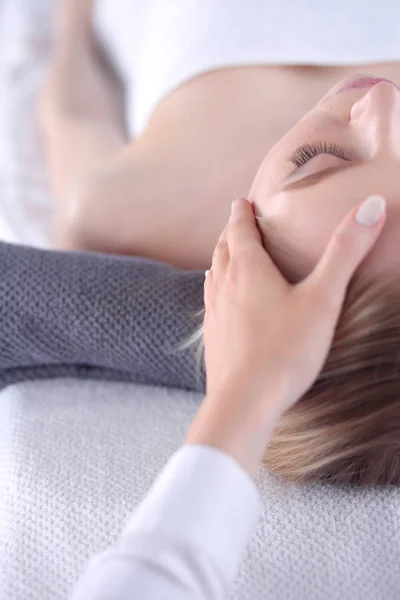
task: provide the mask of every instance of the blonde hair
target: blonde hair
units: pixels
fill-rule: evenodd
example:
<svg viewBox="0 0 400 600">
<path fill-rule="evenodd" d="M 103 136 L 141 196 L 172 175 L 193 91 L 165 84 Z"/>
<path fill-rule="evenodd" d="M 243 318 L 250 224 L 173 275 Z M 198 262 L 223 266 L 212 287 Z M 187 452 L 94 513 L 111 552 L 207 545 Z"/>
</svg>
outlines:
<svg viewBox="0 0 400 600">
<path fill-rule="evenodd" d="M 365 278 L 355 276 L 350 284 L 329 354 L 317 381 L 295 405 L 282 416 L 275 430 L 270 444 L 266 451 L 264 460 L 271 471 L 287 479 L 308 482 L 327 481 L 337 484 L 371 485 L 384 484 L 400 484 L 400 404 L 399 399 L 400 381 L 399 360 L 400 338 L 400 282 L 392 278 L 374 282 Z"/>
<path fill-rule="evenodd" d="M 264 461 L 272 473 L 291 481 L 313 483 L 324 481 L 341 485 L 349 484 L 363 486 L 382 484 L 400 484 L 400 277 L 382 276 L 378 280 L 356 273 L 350 283 L 329 354 L 317 381 L 296 404 L 281 417 L 264 457 Z M 269 228 L 258 219 L 263 238 L 271 238 Z M 272 257 L 279 249 L 269 244 L 268 251 Z M 300 279 L 292 269 L 288 276 L 292 281 Z M 202 337 L 202 330 L 195 333 L 198 342 Z"/>
</svg>

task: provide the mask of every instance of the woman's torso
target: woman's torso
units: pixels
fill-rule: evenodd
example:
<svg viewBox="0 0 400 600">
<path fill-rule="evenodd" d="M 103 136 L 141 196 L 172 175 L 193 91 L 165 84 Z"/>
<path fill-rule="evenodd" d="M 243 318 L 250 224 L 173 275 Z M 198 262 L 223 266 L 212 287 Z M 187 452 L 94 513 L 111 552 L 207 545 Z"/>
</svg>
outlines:
<svg viewBox="0 0 400 600">
<path fill-rule="evenodd" d="M 145 209 L 149 214 L 149 229 L 141 228 L 141 249 L 149 256 L 189 268 L 204 268 L 209 265 L 213 249 L 228 216 L 231 201 L 238 196 L 246 196 L 259 166 L 268 151 L 340 78 L 356 73 L 370 73 L 391 79 L 400 84 L 400 60 L 396 62 L 334 66 L 284 65 L 265 64 L 234 66 L 220 61 L 215 69 L 195 72 L 170 90 L 167 85 L 165 95 L 152 107 L 145 124 L 137 134 L 126 154 L 134 162 L 142 161 L 142 177 L 138 195 L 132 198 L 132 210 L 137 213 Z M 128 90 L 128 101 L 134 90 Z M 293 55 L 286 51 L 288 59 Z M 299 47 L 298 57 L 302 55 Z"/>
</svg>

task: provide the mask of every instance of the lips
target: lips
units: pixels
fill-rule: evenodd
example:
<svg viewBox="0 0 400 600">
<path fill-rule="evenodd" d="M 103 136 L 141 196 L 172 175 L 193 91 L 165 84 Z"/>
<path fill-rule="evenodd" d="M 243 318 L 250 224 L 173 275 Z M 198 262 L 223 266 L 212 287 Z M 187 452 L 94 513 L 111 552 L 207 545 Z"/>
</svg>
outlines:
<svg viewBox="0 0 400 600">
<path fill-rule="evenodd" d="M 377 84 L 381 82 L 385 82 L 393 85 L 396 89 L 400 91 L 400 87 L 392 81 L 388 79 L 377 77 L 367 76 L 365 77 L 361 77 L 351 80 L 353 81 L 348 82 L 338 90 L 338 93 L 341 92 L 347 91 L 354 88 L 370 87 Z"/>
</svg>

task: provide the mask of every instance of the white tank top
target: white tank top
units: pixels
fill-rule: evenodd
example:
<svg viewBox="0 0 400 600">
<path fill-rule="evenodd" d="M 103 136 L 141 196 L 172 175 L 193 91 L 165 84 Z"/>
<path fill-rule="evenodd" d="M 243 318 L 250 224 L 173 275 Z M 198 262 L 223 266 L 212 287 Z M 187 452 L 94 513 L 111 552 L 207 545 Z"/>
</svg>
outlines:
<svg viewBox="0 0 400 600">
<path fill-rule="evenodd" d="M 271 64 L 351 65 L 377 62 L 400 61 L 400 0 L 221 0 L 97 0 L 94 18 L 95 30 L 126 86 L 128 127 L 132 136 L 138 135 L 144 128 L 157 103 L 169 92 L 190 78 L 216 68 L 229 66 Z"/>
</svg>

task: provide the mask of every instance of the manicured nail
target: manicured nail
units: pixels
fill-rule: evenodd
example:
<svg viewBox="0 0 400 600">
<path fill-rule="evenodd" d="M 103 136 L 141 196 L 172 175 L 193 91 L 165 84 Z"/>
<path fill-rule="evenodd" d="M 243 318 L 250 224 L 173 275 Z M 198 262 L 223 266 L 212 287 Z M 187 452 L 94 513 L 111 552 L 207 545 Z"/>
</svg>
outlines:
<svg viewBox="0 0 400 600">
<path fill-rule="evenodd" d="M 371 195 L 361 204 L 356 213 L 355 218 L 356 222 L 363 226 L 370 227 L 374 226 L 380 219 L 384 212 L 386 207 L 386 200 L 382 197 L 378 195 Z"/>
<path fill-rule="evenodd" d="M 206 270 L 205 273 L 205 278 L 207 278 L 210 272 L 210 270 Z"/>
</svg>

